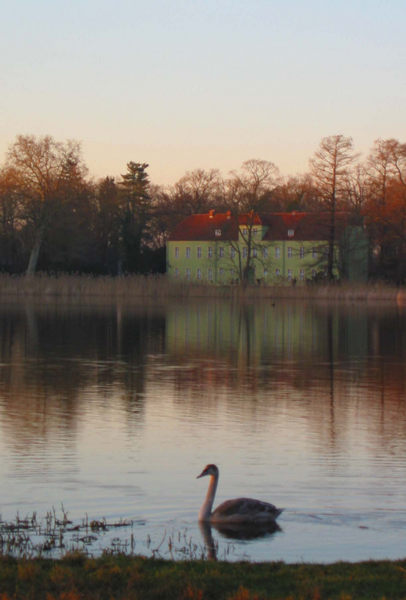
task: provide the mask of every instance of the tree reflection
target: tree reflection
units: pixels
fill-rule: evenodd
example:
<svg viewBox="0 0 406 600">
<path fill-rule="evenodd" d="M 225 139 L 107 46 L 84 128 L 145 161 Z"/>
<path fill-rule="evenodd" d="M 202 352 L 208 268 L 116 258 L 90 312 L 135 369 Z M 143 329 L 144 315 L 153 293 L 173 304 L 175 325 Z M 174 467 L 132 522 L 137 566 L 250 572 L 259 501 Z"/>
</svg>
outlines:
<svg viewBox="0 0 406 600">
<path fill-rule="evenodd" d="M 145 309 L 121 311 L 118 306 L 96 307 L 23 303 L 0 309 L 0 406 L 4 408 L 5 434 L 20 453 L 27 453 L 32 445 L 52 440 L 65 439 L 66 443 L 74 436 L 87 399 L 97 398 L 97 406 L 107 411 L 113 406 L 120 407 L 128 414 L 128 423 L 142 424 L 149 356 L 163 351 L 165 324 L 162 314 Z"/>
</svg>

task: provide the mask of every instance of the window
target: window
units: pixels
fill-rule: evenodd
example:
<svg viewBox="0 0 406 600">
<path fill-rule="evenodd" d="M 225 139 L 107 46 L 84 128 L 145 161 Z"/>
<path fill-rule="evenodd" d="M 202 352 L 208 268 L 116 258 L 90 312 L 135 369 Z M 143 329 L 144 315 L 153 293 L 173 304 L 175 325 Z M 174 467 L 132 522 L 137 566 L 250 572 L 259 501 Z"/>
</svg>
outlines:
<svg viewBox="0 0 406 600">
<path fill-rule="evenodd" d="M 287 252 L 287 254 L 288 258 L 292 258 L 293 250 L 292 252 L 292 247 L 288 247 Z"/>
<path fill-rule="evenodd" d="M 252 230 L 254 236 L 257 235 L 258 231 L 257 228 L 253 228 L 253 232 Z"/>
<path fill-rule="evenodd" d="M 302 267 L 299 272 L 299 276 L 300 280 L 302 280 L 303 281 L 305 277 L 304 270 Z"/>
<path fill-rule="evenodd" d="M 299 254 L 301 259 L 303 259 L 305 254 L 305 251 L 303 246 L 301 246 L 300 249 L 300 254 Z"/>
<path fill-rule="evenodd" d="M 221 229 L 215 229 L 215 236 L 217 237 L 221 237 L 222 231 L 221 233 Z"/>
<path fill-rule="evenodd" d="M 202 277 L 201 269 L 199 267 L 197 270 L 197 278 L 199 281 Z"/>
<path fill-rule="evenodd" d="M 294 230 L 292 229 L 288 229 L 288 230 L 287 234 L 289 238 L 295 237 L 294 236 Z"/>
<path fill-rule="evenodd" d="M 191 249 L 190 247 L 186 247 L 186 258 L 190 258 L 191 254 Z"/>
<path fill-rule="evenodd" d="M 243 250 L 243 258 L 247 258 L 247 247 L 244 247 Z"/>
<path fill-rule="evenodd" d="M 191 275 L 191 271 L 190 268 L 186 268 L 186 279 L 190 280 Z"/>
<path fill-rule="evenodd" d="M 179 276 L 179 269 L 177 268 L 175 268 L 175 270 L 174 274 L 177 279 Z"/>
<path fill-rule="evenodd" d="M 278 278 L 280 275 L 280 269 L 278 268 L 276 268 L 275 273 Z"/>
<path fill-rule="evenodd" d="M 288 269 L 288 279 L 289 281 L 292 280 L 292 276 L 293 274 L 291 269 Z"/>
<path fill-rule="evenodd" d="M 318 252 L 317 254 L 317 250 L 316 248 L 312 248 L 312 258 L 317 258 Z"/>
<path fill-rule="evenodd" d="M 222 268 L 219 269 L 219 275 L 221 279 L 224 275 L 224 269 Z"/>
<path fill-rule="evenodd" d="M 252 250 L 252 255 L 253 257 L 257 257 L 257 250 L 258 249 L 254 248 Z"/>
<path fill-rule="evenodd" d="M 175 258 L 179 258 L 179 247 L 175 247 Z"/>
<path fill-rule="evenodd" d="M 213 248 L 209 246 L 208 249 L 208 258 L 212 258 L 213 252 Z"/>
<path fill-rule="evenodd" d="M 210 268 L 208 270 L 208 279 L 209 281 L 213 281 L 213 270 L 214 269 Z"/>
<path fill-rule="evenodd" d="M 265 246 L 262 250 L 262 252 L 263 258 L 267 258 L 268 256 L 268 248 L 266 247 Z"/>
<path fill-rule="evenodd" d="M 245 227 L 242 231 L 242 232 L 244 236 L 247 236 L 248 232 L 248 229 L 246 228 Z"/>
<path fill-rule="evenodd" d="M 232 248 L 231 246 L 230 253 L 231 258 L 234 258 L 236 254 L 236 250 L 233 246 Z"/>
<path fill-rule="evenodd" d="M 220 257 L 224 257 L 224 249 L 225 248 L 221 247 L 219 249 L 219 255 Z"/>
<path fill-rule="evenodd" d="M 202 249 L 201 247 L 197 247 L 197 258 L 201 258 L 202 254 Z"/>
<path fill-rule="evenodd" d="M 280 247 L 275 247 L 275 258 L 278 259 L 280 258 Z"/>
<path fill-rule="evenodd" d="M 268 270 L 266 269 L 265 268 L 263 274 L 265 279 L 266 277 L 267 279 L 268 274 Z"/>
<path fill-rule="evenodd" d="M 311 274 L 313 279 L 316 278 L 316 270 L 314 269 L 312 269 Z"/>
</svg>

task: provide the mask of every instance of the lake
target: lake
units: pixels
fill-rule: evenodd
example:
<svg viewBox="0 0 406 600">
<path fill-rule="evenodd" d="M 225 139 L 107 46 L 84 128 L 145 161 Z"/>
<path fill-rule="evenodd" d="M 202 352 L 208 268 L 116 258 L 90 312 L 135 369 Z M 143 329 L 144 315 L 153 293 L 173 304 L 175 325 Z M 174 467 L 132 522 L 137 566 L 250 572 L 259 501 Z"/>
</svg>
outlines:
<svg viewBox="0 0 406 600">
<path fill-rule="evenodd" d="M 107 547 L 167 558 L 188 558 L 216 554 L 219 559 L 263 561 L 327 561 L 406 557 L 406 313 L 395 307 L 361 304 L 339 305 L 280 301 L 251 303 L 180 301 L 159 306 L 89 305 L 14 303 L 0 305 L 0 511 L 3 522 L 35 513 L 41 518 L 50 511 L 67 512 L 74 524 L 90 520 L 124 525 L 95 531 L 86 539 L 67 532 L 65 542 L 97 554 Z M 230 532 L 200 529 L 196 518 L 207 489 L 208 478 L 195 479 L 207 463 L 216 463 L 221 471 L 216 503 L 241 495 L 265 500 L 284 508 L 277 531 L 249 539 L 230 537 Z"/>
</svg>

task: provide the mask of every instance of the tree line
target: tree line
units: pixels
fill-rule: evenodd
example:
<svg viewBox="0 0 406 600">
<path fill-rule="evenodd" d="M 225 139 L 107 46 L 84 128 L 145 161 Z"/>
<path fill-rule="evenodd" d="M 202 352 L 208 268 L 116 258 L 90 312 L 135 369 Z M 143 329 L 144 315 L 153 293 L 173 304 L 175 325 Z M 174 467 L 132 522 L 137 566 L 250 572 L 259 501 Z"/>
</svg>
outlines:
<svg viewBox="0 0 406 600">
<path fill-rule="evenodd" d="M 299 175 L 282 176 L 274 162 L 254 159 L 245 161 L 239 169 L 224 177 L 218 169 L 189 171 L 172 186 L 155 186 L 149 179 L 147 163 L 129 161 L 122 175 L 117 178 L 108 176 L 96 181 L 90 177 L 78 141 L 59 142 L 50 136 L 19 135 L 10 146 L 0 170 L 0 271 L 31 274 L 38 270 L 49 272 L 74 272 L 117 275 L 127 273 L 157 273 L 165 271 L 165 244 L 170 231 L 182 219 L 190 214 L 229 210 L 234 214 L 257 212 L 325 211 L 330 215 L 328 241 L 331 247 L 335 242 L 335 216 L 338 211 L 347 211 L 354 224 L 362 224 L 367 230 L 370 243 L 370 277 L 404 284 L 406 277 L 406 145 L 395 139 L 376 139 L 367 157 L 363 159 L 355 153 L 352 138 L 338 135 L 323 138 L 309 162 L 309 172 Z M 332 275 L 333 265 L 328 264 L 328 272 Z"/>
</svg>

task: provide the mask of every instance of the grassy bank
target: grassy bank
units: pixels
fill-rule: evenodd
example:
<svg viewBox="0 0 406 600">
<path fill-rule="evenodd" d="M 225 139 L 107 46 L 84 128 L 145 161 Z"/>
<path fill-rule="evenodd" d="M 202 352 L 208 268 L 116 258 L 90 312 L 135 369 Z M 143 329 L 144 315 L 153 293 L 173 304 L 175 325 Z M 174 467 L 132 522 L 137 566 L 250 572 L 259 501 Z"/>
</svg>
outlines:
<svg viewBox="0 0 406 600">
<path fill-rule="evenodd" d="M 191 561 L 187 562 L 173 562 L 120 555 L 89 559 L 81 555 L 70 555 L 59 561 L 42 559 L 20 560 L 4 557 L 0 559 L 0 600 L 99 600 L 140 599 L 145 600 L 160 599 L 198 600 L 213 599 L 220 600 L 299 599 L 320 600 L 325 599 L 356 600 L 369 599 L 406 599 L 406 561 L 387 562 L 338 563 L 331 565 L 287 565 L 283 563 L 259 564 Z"/>
<path fill-rule="evenodd" d="M 41 274 L 29 277 L 0 274 L 0 300 L 20 298 L 25 299 L 59 299 L 73 301 L 79 300 L 106 301 L 125 300 L 131 302 L 141 302 L 145 300 L 164 301 L 173 298 L 216 298 L 245 299 L 297 299 L 345 301 L 391 302 L 406 305 L 406 290 L 382 284 L 371 284 L 361 285 L 344 283 L 334 284 L 259 286 L 255 285 L 243 287 L 236 285 L 220 286 L 192 283 L 170 280 L 165 275 L 155 276 L 132 276 L 118 277 L 79 275 L 69 275 L 65 274 L 52 276 Z"/>
</svg>

